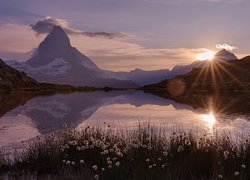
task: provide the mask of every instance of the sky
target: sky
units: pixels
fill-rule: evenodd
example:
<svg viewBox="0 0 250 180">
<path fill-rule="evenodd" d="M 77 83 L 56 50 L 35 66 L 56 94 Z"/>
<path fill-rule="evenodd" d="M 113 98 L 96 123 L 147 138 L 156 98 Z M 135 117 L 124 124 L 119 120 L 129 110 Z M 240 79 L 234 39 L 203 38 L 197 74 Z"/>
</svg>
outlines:
<svg viewBox="0 0 250 180">
<path fill-rule="evenodd" d="M 0 0 L 0 58 L 7 60 L 12 60 L 25 61 L 31 56 L 35 49 L 48 33 L 51 25 L 61 25 L 70 37 L 72 45 L 77 48 L 86 55 L 101 68 L 116 71 L 128 71 L 138 68 L 146 70 L 167 69 L 171 69 L 175 65 L 183 65 L 188 64 L 194 61 L 197 54 L 209 51 L 209 50 L 218 51 L 225 43 L 239 57 L 247 56 L 250 51 L 249 21 L 250 15 L 250 0 L 127 0 L 123 1 L 115 0 L 42 0 Z"/>
</svg>

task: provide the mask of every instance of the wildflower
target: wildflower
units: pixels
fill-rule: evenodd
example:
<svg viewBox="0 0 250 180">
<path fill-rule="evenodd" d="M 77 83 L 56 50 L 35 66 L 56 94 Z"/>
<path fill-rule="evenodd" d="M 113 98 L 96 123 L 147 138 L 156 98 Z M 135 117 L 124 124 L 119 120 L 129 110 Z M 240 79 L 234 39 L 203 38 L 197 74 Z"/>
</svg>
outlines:
<svg viewBox="0 0 250 180">
<path fill-rule="evenodd" d="M 78 145 L 76 149 L 78 151 L 80 151 L 81 149 Z"/>
<path fill-rule="evenodd" d="M 165 164 L 164 164 L 160 167 L 165 168 Z"/>
<path fill-rule="evenodd" d="M 182 152 L 184 149 L 182 145 L 179 145 L 177 150 L 178 152 Z"/>
<path fill-rule="evenodd" d="M 125 153 L 129 152 L 128 151 L 126 148 L 121 152 Z"/>
<path fill-rule="evenodd" d="M 168 150 L 168 148 L 169 147 L 165 146 L 163 148 L 164 151 Z"/>
<path fill-rule="evenodd" d="M 109 149 L 109 152 L 112 153 L 114 152 L 114 149 L 110 148 L 112 149 Z"/>
<path fill-rule="evenodd" d="M 104 172 L 105 170 L 105 168 L 101 168 L 101 171 Z"/>
<path fill-rule="evenodd" d="M 105 160 L 110 161 L 110 157 L 106 157 L 108 158 Z"/>
<path fill-rule="evenodd" d="M 120 166 L 120 162 L 116 162 L 117 163 L 115 164 L 118 168 Z"/>
<path fill-rule="evenodd" d="M 167 156 L 168 154 L 167 150 L 166 152 L 165 150 L 163 153 L 163 156 Z"/>
<path fill-rule="evenodd" d="M 115 157 L 114 156 L 113 161 L 116 161 L 118 159 Z"/>
<path fill-rule="evenodd" d="M 84 164 L 84 160 L 80 160 L 80 164 Z"/>
<path fill-rule="evenodd" d="M 67 161 L 65 160 L 61 161 L 64 163 Z"/>
<path fill-rule="evenodd" d="M 106 162 L 110 165 L 112 165 L 112 161 L 110 161 Z"/>
<path fill-rule="evenodd" d="M 156 167 L 156 164 L 153 164 L 153 167 Z"/>
<path fill-rule="evenodd" d="M 111 169 L 112 167 L 112 165 L 108 165 L 108 169 Z"/>
<path fill-rule="evenodd" d="M 95 174 L 94 179 L 98 180 L 100 178 L 98 177 L 100 176 L 96 175 Z"/>
<path fill-rule="evenodd" d="M 151 169 L 152 167 L 152 165 L 149 165 L 148 168 Z"/>
<path fill-rule="evenodd" d="M 224 151 L 223 155 L 225 160 L 229 159 L 228 158 L 229 152 L 228 151 Z"/>
<path fill-rule="evenodd" d="M 77 141 L 73 140 L 75 141 L 72 141 L 72 145 L 75 146 L 77 145 Z"/>
<path fill-rule="evenodd" d="M 185 140 L 185 145 L 190 146 L 191 144 L 192 143 L 188 140 Z"/>
<path fill-rule="evenodd" d="M 239 172 L 237 170 L 234 174 L 235 176 L 239 176 Z"/>
<path fill-rule="evenodd" d="M 221 179 L 224 177 L 222 175 L 218 175 L 218 178 Z"/>
<path fill-rule="evenodd" d="M 73 160 L 71 163 L 74 167 L 75 163 Z"/>
<path fill-rule="evenodd" d="M 94 149 L 94 145 L 90 145 L 90 149 Z"/>
<path fill-rule="evenodd" d="M 150 146 L 148 146 L 148 150 L 152 150 L 152 147 Z"/>
<path fill-rule="evenodd" d="M 86 145 L 90 144 L 89 143 L 88 140 L 84 140 L 83 144 L 84 143 Z"/>
<path fill-rule="evenodd" d="M 245 169 L 247 167 L 243 164 L 242 163 L 241 168 Z"/>
<path fill-rule="evenodd" d="M 236 154 L 237 157 L 240 157 L 240 153 L 238 151 Z"/>
<path fill-rule="evenodd" d="M 158 161 L 161 161 L 161 158 L 158 158 Z"/>
<path fill-rule="evenodd" d="M 66 160 L 66 165 L 68 165 L 72 163 L 68 160 L 67 162 Z"/>
<path fill-rule="evenodd" d="M 150 162 L 150 159 L 146 159 L 146 162 Z"/>
<path fill-rule="evenodd" d="M 69 149 L 69 148 L 68 144 L 65 144 L 64 147 L 65 149 Z"/>
<path fill-rule="evenodd" d="M 147 148 L 147 145 L 143 145 L 143 148 Z"/>
<path fill-rule="evenodd" d="M 93 164 L 92 169 L 96 171 L 98 167 L 96 166 L 98 165 L 94 165 Z"/>
<path fill-rule="evenodd" d="M 123 154 L 120 152 L 119 151 L 116 155 L 119 157 L 123 157 Z"/>
</svg>

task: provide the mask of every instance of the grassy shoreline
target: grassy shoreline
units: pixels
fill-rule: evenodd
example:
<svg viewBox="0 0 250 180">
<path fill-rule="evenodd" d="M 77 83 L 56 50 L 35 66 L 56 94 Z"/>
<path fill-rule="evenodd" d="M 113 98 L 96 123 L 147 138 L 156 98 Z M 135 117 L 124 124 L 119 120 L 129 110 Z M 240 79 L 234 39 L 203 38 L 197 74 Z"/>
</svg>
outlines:
<svg viewBox="0 0 250 180">
<path fill-rule="evenodd" d="M 50 134 L 43 138 L 39 137 L 32 141 L 25 152 L 16 152 L 13 161 L 6 160 L 0 155 L 0 173 L 5 174 L 9 171 L 8 176 L 17 178 L 26 177 L 39 177 L 54 179 L 62 178 L 81 179 L 115 179 L 119 180 L 132 179 L 132 180 L 141 179 L 149 180 L 164 179 L 250 179 L 250 137 L 243 138 L 235 145 L 232 141 L 230 135 L 222 137 L 204 135 L 200 137 L 195 137 L 191 132 L 187 133 L 183 132 L 173 132 L 170 137 L 166 137 L 163 133 L 154 131 L 152 127 L 139 127 L 138 130 L 131 132 L 115 131 L 107 127 L 103 129 L 91 127 L 81 130 L 68 129 L 65 124 L 64 131 L 56 135 Z"/>
</svg>

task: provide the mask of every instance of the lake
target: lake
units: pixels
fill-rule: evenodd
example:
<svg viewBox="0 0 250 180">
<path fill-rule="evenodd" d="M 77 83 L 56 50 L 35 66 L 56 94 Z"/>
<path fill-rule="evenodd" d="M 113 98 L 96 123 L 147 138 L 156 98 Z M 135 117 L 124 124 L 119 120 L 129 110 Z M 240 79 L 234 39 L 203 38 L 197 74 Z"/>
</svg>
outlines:
<svg viewBox="0 0 250 180">
<path fill-rule="evenodd" d="M 138 124 L 147 126 L 149 124 L 154 128 L 160 129 L 167 133 L 171 133 L 179 129 L 190 130 L 199 133 L 216 133 L 226 133 L 229 131 L 235 136 L 249 133 L 250 126 L 250 116 L 248 112 L 249 105 L 249 101 L 244 97 L 237 101 L 234 111 L 225 111 L 221 112 L 214 110 L 215 104 L 211 103 L 211 108 L 206 108 L 202 106 L 192 104 L 184 100 L 177 99 L 173 100 L 156 96 L 156 95 L 145 93 L 141 91 L 134 91 L 115 91 L 105 92 L 99 91 L 84 93 L 58 94 L 42 96 L 38 96 L 23 94 L 16 94 L 0 97 L 0 147 L 9 147 L 14 146 L 22 141 L 26 141 L 37 136 L 60 130 L 63 128 L 63 124 L 66 123 L 70 126 L 80 128 L 87 126 L 101 126 L 105 127 L 110 126 L 110 128 L 126 130 L 131 130 L 138 128 Z M 229 103 L 222 100 L 218 100 L 224 107 L 228 107 Z M 236 97 L 231 95 L 230 102 L 236 102 Z M 195 98 L 190 96 L 189 100 Z M 205 97 L 203 101 L 208 101 Z M 242 104 L 240 109 L 238 104 Z M 197 97 L 202 100 L 202 97 Z"/>
</svg>

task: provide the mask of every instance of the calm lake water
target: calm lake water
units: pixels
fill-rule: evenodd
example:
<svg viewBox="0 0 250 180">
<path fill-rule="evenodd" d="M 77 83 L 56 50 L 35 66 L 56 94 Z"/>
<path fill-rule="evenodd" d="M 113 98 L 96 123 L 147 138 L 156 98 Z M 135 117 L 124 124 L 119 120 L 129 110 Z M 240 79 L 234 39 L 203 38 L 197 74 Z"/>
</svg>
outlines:
<svg viewBox="0 0 250 180">
<path fill-rule="evenodd" d="M 146 125 L 149 124 L 154 127 L 164 129 L 165 133 L 170 133 L 179 128 L 187 130 L 191 130 L 198 133 L 202 133 L 207 132 L 212 133 L 216 131 L 220 133 L 230 131 L 233 135 L 245 134 L 249 132 L 250 126 L 250 116 L 246 111 L 230 113 L 216 113 L 211 109 L 207 109 L 196 107 L 186 104 L 178 103 L 173 100 L 163 98 L 150 94 L 139 91 L 115 91 L 111 92 L 97 92 L 83 93 L 59 94 L 48 96 L 27 97 L 25 99 L 23 95 L 16 95 L 2 98 L 0 103 L 2 108 L 0 111 L 0 147 L 9 147 L 30 139 L 39 135 L 62 129 L 63 122 L 76 127 L 83 127 L 88 125 L 103 126 L 109 125 L 113 128 L 128 130 L 138 128 L 138 124 Z M 242 105 L 249 107 L 248 102 Z"/>
</svg>

